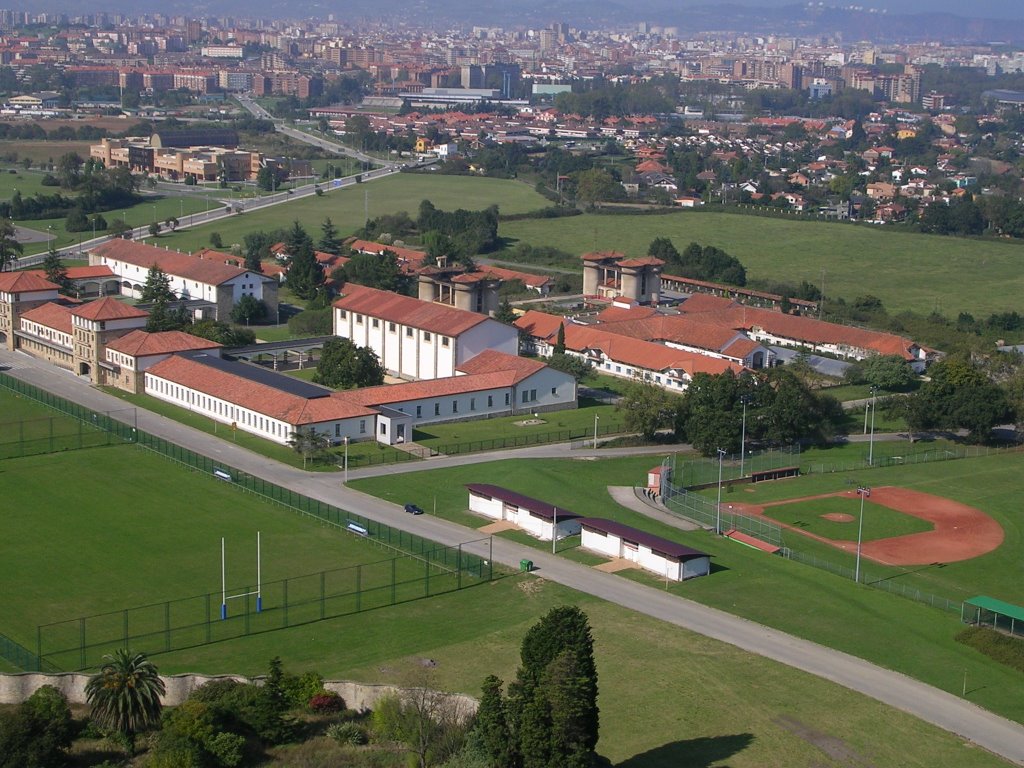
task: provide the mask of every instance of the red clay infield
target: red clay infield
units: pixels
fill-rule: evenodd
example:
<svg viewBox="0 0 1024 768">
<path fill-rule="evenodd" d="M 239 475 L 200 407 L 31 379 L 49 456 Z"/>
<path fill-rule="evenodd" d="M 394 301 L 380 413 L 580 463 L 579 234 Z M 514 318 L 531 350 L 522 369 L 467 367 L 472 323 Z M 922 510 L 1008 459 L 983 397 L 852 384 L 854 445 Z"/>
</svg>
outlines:
<svg viewBox="0 0 1024 768">
<path fill-rule="evenodd" d="M 974 558 L 995 550 L 1003 543 L 1004 535 L 1001 526 L 989 516 L 977 509 L 942 497 L 900 487 L 873 487 L 869 501 L 933 523 L 934 530 L 926 532 L 863 542 L 861 550 L 862 556 L 882 564 L 899 566 L 957 562 Z M 857 497 L 855 490 L 773 502 L 762 505 L 740 504 L 730 505 L 735 511 L 762 516 L 765 508 L 818 498 L 833 497 Z M 856 551 L 856 541 L 837 541 L 813 534 L 792 526 L 780 524 L 787 528 L 845 551 Z"/>
<path fill-rule="evenodd" d="M 823 518 L 835 522 L 847 523 L 855 521 L 856 519 L 853 515 L 842 513 L 827 513 L 820 516 Z"/>
</svg>

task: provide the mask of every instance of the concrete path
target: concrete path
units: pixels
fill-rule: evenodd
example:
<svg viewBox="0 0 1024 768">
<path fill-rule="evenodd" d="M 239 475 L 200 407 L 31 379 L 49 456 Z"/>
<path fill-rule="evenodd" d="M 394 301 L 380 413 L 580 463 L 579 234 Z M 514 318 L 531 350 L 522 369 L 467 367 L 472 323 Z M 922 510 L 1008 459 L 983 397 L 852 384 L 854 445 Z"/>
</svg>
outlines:
<svg viewBox="0 0 1024 768">
<path fill-rule="evenodd" d="M 662 505 L 653 503 L 649 504 L 638 498 L 633 487 L 629 486 L 609 486 L 607 490 L 615 502 L 626 508 L 670 526 L 686 531 L 698 530 L 700 526 L 695 523 L 673 514 Z"/>
<path fill-rule="evenodd" d="M 807 672 L 857 691 L 958 735 L 1010 761 L 1024 766 L 1024 728 L 954 695 L 866 661 L 629 580 L 500 538 L 481 540 L 479 532 L 431 515 L 409 516 L 398 506 L 341 486 L 338 476 L 302 472 L 162 417 L 139 410 L 138 427 L 279 485 L 447 545 L 462 544 L 464 549 L 516 569 L 521 558 L 533 559 L 541 577 Z M 84 381 L 25 355 L 1 351 L 0 364 L 13 364 L 12 374 L 89 408 L 104 411 L 123 410 L 126 403 L 92 388 Z M 485 455 L 484 461 L 528 455 L 560 455 L 554 445 Z M 431 468 L 435 462 L 416 462 L 417 467 Z M 599 451 L 601 456 L 616 455 L 619 451 Z M 397 467 L 387 466 L 383 473 L 394 473 Z M 446 461 L 476 457 L 449 457 Z"/>
</svg>

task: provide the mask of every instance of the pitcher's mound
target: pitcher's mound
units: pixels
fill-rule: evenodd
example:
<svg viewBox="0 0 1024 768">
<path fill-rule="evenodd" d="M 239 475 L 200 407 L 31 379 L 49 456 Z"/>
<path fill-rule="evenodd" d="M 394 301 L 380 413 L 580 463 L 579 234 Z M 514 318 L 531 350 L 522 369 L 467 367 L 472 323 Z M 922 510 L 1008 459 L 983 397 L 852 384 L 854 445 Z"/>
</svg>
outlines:
<svg viewBox="0 0 1024 768">
<path fill-rule="evenodd" d="M 844 523 L 849 522 L 853 522 L 856 518 L 852 515 L 844 513 L 828 513 L 821 515 L 822 518 L 830 521 Z"/>
</svg>

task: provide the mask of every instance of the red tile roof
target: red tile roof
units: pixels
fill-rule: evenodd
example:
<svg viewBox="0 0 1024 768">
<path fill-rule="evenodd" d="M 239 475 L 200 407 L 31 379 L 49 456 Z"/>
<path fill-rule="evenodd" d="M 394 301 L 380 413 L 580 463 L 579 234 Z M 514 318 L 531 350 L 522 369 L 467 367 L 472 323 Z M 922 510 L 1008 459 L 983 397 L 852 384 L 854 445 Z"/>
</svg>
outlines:
<svg viewBox="0 0 1024 768">
<path fill-rule="evenodd" d="M 527 310 L 524 314 L 515 320 L 514 325 L 521 330 L 537 338 L 554 338 L 560 325 L 572 323 L 569 319 L 535 310 Z"/>
<path fill-rule="evenodd" d="M 148 317 L 148 313 L 142 310 L 119 301 L 111 297 L 105 297 L 94 301 L 90 302 L 75 309 L 72 314 L 87 320 L 102 321 Z"/>
<path fill-rule="evenodd" d="M 28 320 L 69 335 L 73 333 L 71 314 L 71 309 L 64 305 L 50 302 L 36 307 L 21 314 L 22 320 Z"/>
<path fill-rule="evenodd" d="M 445 335 L 456 336 L 489 319 L 483 315 L 398 294 L 353 284 L 346 284 L 340 298 L 333 303 L 334 307 Z"/>
<path fill-rule="evenodd" d="M 518 280 L 522 282 L 527 286 L 533 288 L 540 288 L 552 282 L 550 276 L 528 273 L 490 265 L 478 267 L 478 270 L 497 277 L 505 281 Z"/>
<path fill-rule="evenodd" d="M 427 257 L 427 252 L 371 241 L 356 239 L 348 243 L 349 247 L 355 252 L 379 255 L 386 250 L 393 252 L 398 258 L 399 262 L 406 262 L 415 266 L 422 265 Z"/>
<path fill-rule="evenodd" d="M 94 278 L 112 278 L 116 276 L 109 267 L 104 265 L 90 266 L 72 266 L 66 267 L 66 275 L 68 279 L 75 280 Z M 25 272 L 35 274 L 45 279 L 45 270 L 25 270 Z"/>
<path fill-rule="evenodd" d="M 601 251 L 599 252 L 592 252 L 583 254 L 580 258 L 584 261 L 602 261 L 610 259 L 619 260 L 625 258 L 625 254 L 617 251 Z"/>
<path fill-rule="evenodd" d="M 223 346 L 215 342 L 180 331 L 171 331 L 151 333 L 140 330 L 135 330 L 109 343 L 106 347 L 127 355 L 138 357 L 187 351 L 217 348 Z"/>
<path fill-rule="evenodd" d="M 517 373 L 512 370 L 491 372 L 408 382 L 345 391 L 344 395 L 353 402 L 365 406 L 386 405 L 401 402 L 463 394 L 487 390 L 508 388 L 517 382 Z"/>
<path fill-rule="evenodd" d="M 218 285 L 248 272 L 244 269 L 214 258 L 202 258 L 188 254 L 180 253 L 120 238 L 115 238 L 97 246 L 89 254 L 127 263 L 148 269 L 156 265 L 167 274 L 210 285 Z M 227 255 L 217 253 L 219 257 L 226 259 Z"/>
<path fill-rule="evenodd" d="M 596 316 L 599 323 L 610 323 L 625 320 L 636 320 L 648 318 L 657 314 L 657 308 L 647 306 L 643 307 L 639 306 L 627 307 L 609 306 L 603 310 Z"/>
<path fill-rule="evenodd" d="M 362 416 L 374 416 L 375 412 L 354 402 L 348 392 L 310 399 L 287 393 L 270 386 L 208 366 L 186 357 L 173 355 L 148 368 L 147 373 L 289 424 L 298 426 Z"/>
<path fill-rule="evenodd" d="M 40 292 L 59 289 L 59 286 L 47 280 L 35 271 L 26 271 L 22 272 L 6 272 L 0 273 L 0 291 L 7 293 Z"/>
<path fill-rule="evenodd" d="M 604 331 L 597 327 L 566 324 L 566 347 L 576 352 L 588 350 L 600 350 L 612 361 L 652 371 L 681 370 L 690 375 L 700 372 L 718 374 L 730 370 L 739 373 L 742 367 L 728 361 L 692 352 L 675 349 L 662 344 L 634 339 Z"/>
<path fill-rule="evenodd" d="M 624 259 L 617 262 L 617 266 L 629 268 L 633 267 L 652 266 L 662 266 L 665 262 L 655 257 L 649 256 Z"/>
<path fill-rule="evenodd" d="M 486 350 L 461 364 L 456 370 L 463 374 L 479 374 L 497 372 L 513 372 L 515 384 L 523 380 L 544 369 L 546 365 L 540 360 L 522 357 L 494 350 Z"/>
<path fill-rule="evenodd" d="M 680 311 L 686 313 L 701 313 L 733 308 L 739 306 L 738 303 L 731 299 L 710 294 L 700 293 L 695 293 L 688 298 L 677 307 Z"/>
<path fill-rule="evenodd" d="M 670 342 L 717 352 L 721 350 L 736 338 L 738 332 L 727 325 L 712 324 L 687 316 L 658 314 L 647 318 L 598 324 L 600 328 L 609 332 L 647 341 Z"/>
</svg>

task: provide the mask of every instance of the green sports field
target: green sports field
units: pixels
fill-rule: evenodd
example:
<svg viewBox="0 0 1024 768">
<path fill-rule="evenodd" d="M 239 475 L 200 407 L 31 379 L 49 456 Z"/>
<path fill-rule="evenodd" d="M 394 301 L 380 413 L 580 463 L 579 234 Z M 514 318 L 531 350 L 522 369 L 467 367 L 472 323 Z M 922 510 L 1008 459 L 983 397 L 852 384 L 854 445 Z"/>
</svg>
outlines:
<svg viewBox="0 0 1024 768">
<path fill-rule="evenodd" d="M 860 513 L 860 500 L 856 498 L 831 497 L 769 506 L 764 508 L 764 515 L 771 519 L 809 533 L 838 541 L 855 541 L 857 537 L 857 518 Z M 872 522 L 863 533 L 862 540 L 868 541 L 929 531 L 934 527 L 925 521 L 896 511 L 884 506 L 866 501 L 864 505 L 864 517 Z M 835 514 L 846 515 L 851 519 L 843 521 L 831 520 L 823 516 Z"/>
<path fill-rule="evenodd" d="M 0 600 L 1 631 L 34 650 L 38 638 L 46 659 L 64 670 L 95 664 L 111 641 L 123 636 L 125 621 L 131 636 L 178 627 L 174 637 L 138 640 L 150 652 L 274 628 L 423 596 L 424 562 L 408 558 L 391 565 L 396 552 L 242 492 L 210 476 L 189 472 L 134 445 L 7 460 L 0 475 L 0 496 L 5 499 L 4 528 L 8 533 L 0 544 L 0 580 L 6 585 Z M 221 599 L 221 537 L 226 538 L 228 594 L 244 593 L 256 587 L 256 532 L 262 536 L 264 614 L 245 618 L 244 601 L 232 602 L 230 614 L 245 627 L 217 623 Z M 430 594 L 452 587 L 450 573 L 431 567 Z M 74 618 L 151 605 L 129 613 L 91 619 L 81 626 Z M 87 659 L 79 653 L 83 633 L 89 650 Z M 37 625 L 66 622 L 43 630 L 37 639 Z M 248 602 L 250 615 L 256 611 L 254 596 Z"/>
<path fill-rule="evenodd" d="M 826 295 L 851 299 L 867 294 L 879 297 L 887 308 L 914 310 L 925 314 L 937 310 L 952 318 L 963 311 L 979 315 L 1016 309 L 1024 286 L 1024 271 L 1019 269 L 1024 242 L 980 240 L 897 232 L 881 227 L 839 224 L 714 212 L 680 212 L 659 216 L 587 215 L 565 218 L 502 222 L 499 232 L 511 248 L 518 243 L 555 247 L 576 255 L 593 250 L 619 250 L 631 255 L 643 255 L 655 237 L 670 237 L 680 250 L 693 241 L 723 249 L 743 262 L 749 279 L 798 283 L 804 279 L 820 287 L 824 273 Z"/>
<path fill-rule="evenodd" d="M 898 670 L 955 693 L 963 682 L 949 671 L 958 669 L 987 682 L 971 700 L 1019 721 L 1024 721 L 1024 704 L 1015 693 L 1017 673 L 953 642 L 961 628 L 958 615 L 864 586 L 820 569 L 753 550 L 705 531 L 685 532 L 618 506 L 607 493 L 606 486 L 644 484 L 647 469 L 658 464 L 660 457 L 590 461 L 583 460 L 507 461 L 354 481 L 354 488 L 394 501 L 412 498 L 431 510 L 436 499 L 438 514 L 454 521 L 479 527 L 489 521 L 467 512 L 466 482 L 490 482 L 545 500 L 576 513 L 613 519 L 712 554 L 714 571 L 711 577 L 668 586 L 676 593 Z M 982 558 L 914 572 L 877 567 L 864 568 L 869 577 L 902 580 L 956 601 L 978 593 L 1022 603 L 1019 554 L 1024 523 L 1016 503 L 1016 483 L 1024 458 L 1016 453 L 989 457 L 819 476 L 759 484 L 750 495 L 737 486 L 722 502 L 734 499 L 754 503 L 846 490 L 848 480 L 871 485 L 903 485 L 974 504 L 993 516 L 1005 528 L 1005 545 Z M 852 570 L 853 557 L 794 534 L 787 534 L 787 544 L 816 552 Z M 619 574 L 655 586 L 665 586 L 654 575 L 625 570 Z M 579 540 L 560 543 L 566 551 Z M 501 534 L 525 541 L 523 534 Z"/>
</svg>

